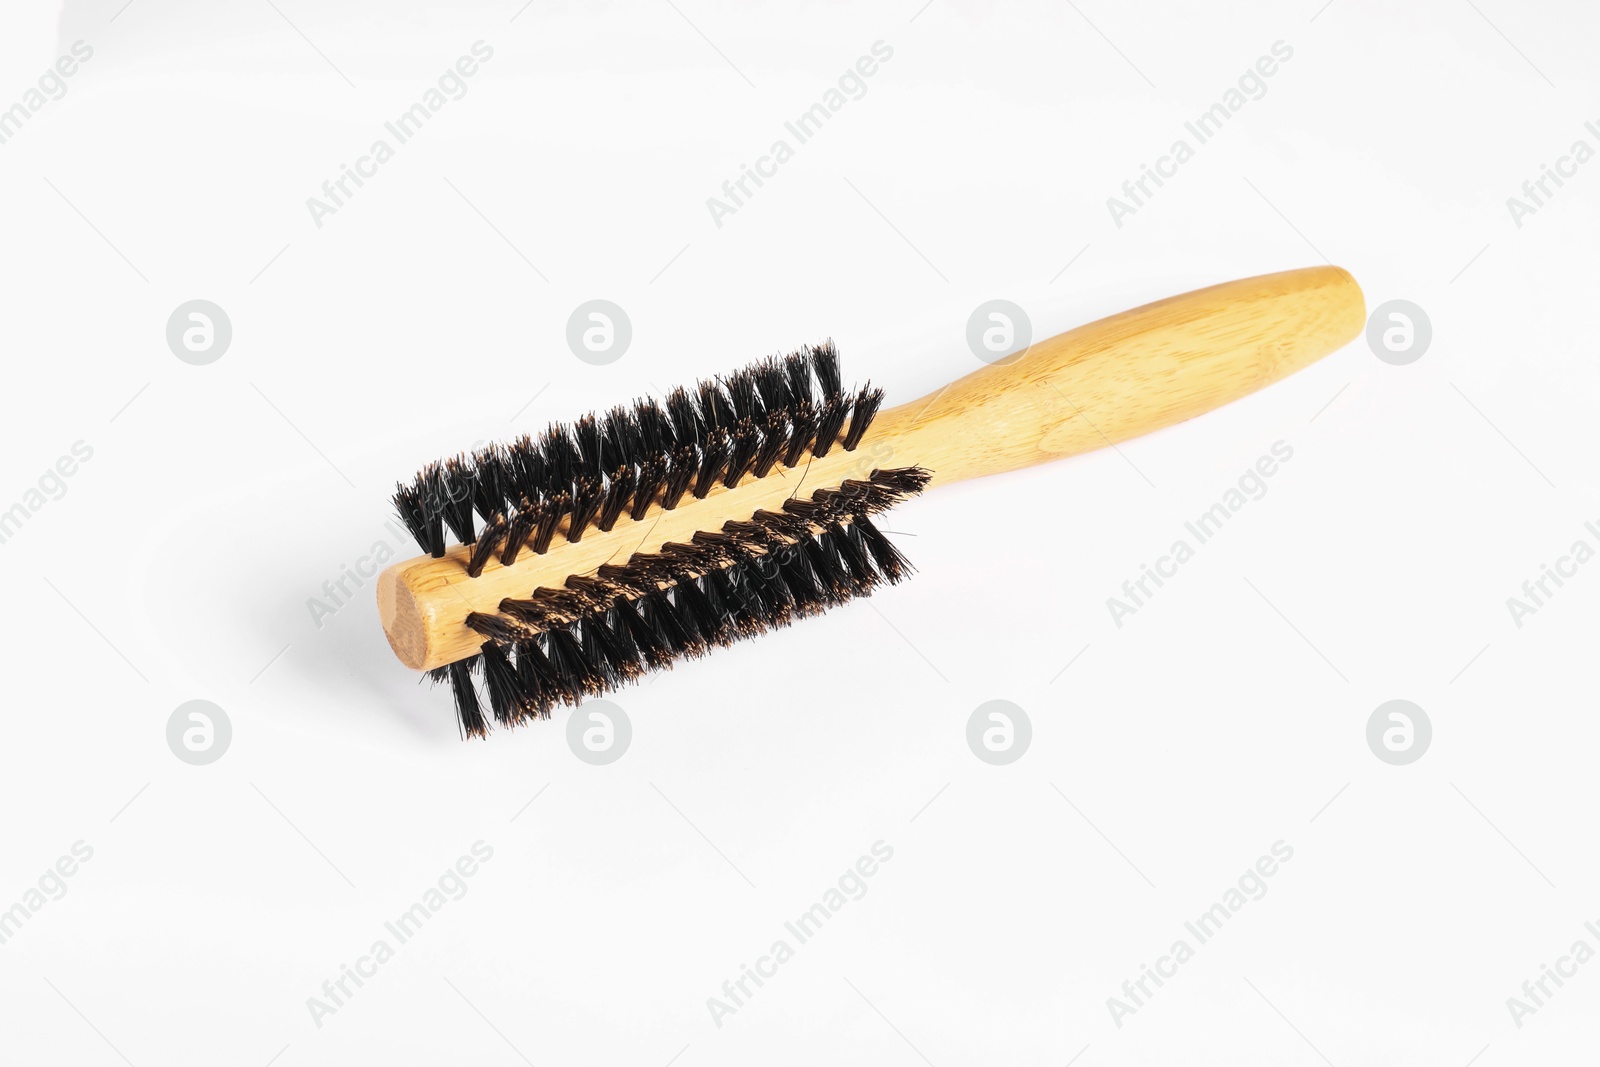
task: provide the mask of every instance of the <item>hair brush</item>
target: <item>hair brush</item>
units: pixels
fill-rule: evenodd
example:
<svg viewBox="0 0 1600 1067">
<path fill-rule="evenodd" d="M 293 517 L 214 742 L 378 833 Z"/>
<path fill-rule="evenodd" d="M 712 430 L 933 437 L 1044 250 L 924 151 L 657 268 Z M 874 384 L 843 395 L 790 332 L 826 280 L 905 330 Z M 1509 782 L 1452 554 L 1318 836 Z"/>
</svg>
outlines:
<svg viewBox="0 0 1600 1067">
<path fill-rule="evenodd" d="M 846 391 L 832 341 L 624 407 L 429 465 L 393 497 L 401 519 L 426 555 L 385 569 L 376 587 L 380 614 L 390 645 L 403 664 L 451 684 L 462 733 L 482 737 L 490 723 L 508 727 L 607 691 L 648 671 L 825 610 L 907 576 L 910 565 L 872 520 L 880 512 L 927 487 L 1038 464 L 1109 445 L 1198 415 L 1255 391 L 1335 351 L 1360 333 L 1366 317 L 1361 290 L 1342 268 L 1316 267 L 1234 281 L 1149 304 L 1046 339 L 910 403 L 880 412 L 883 391 L 870 385 Z"/>
</svg>

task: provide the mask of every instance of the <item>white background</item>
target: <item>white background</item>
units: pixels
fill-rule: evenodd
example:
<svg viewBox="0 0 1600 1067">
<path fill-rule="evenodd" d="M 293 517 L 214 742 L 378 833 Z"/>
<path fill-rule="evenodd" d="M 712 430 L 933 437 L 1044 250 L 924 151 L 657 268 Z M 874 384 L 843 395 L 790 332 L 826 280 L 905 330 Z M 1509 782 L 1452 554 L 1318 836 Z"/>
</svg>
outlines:
<svg viewBox="0 0 1600 1067">
<path fill-rule="evenodd" d="M 15 103 L 76 39 L 95 56 L 0 152 L 5 373 L 0 509 L 15 504 L 80 439 L 94 455 L 0 550 L 8 606 L 0 909 L 14 905 L 80 839 L 94 854 L 0 951 L 0 1060 L 83 1064 L 592 1063 L 1435 1063 L 1573 1062 L 1593 1051 L 1600 965 L 1588 965 L 1517 1028 L 1505 1002 L 1600 920 L 1591 643 L 1600 567 L 1588 566 L 1518 629 L 1505 603 L 1600 518 L 1594 479 L 1596 162 L 1518 228 L 1504 203 L 1600 119 L 1593 51 L 1600 15 L 1580 3 L 1380 2 L 735 4 L 690 0 L 609 4 L 114 0 L 9 7 L 0 19 L 0 107 Z M 1381 363 L 1362 340 L 1264 393 L 1120 449 L 930 493 L 885 520 L 920 570 L 911 583 L 620 692 L 635 737 L 620 762 L 593 768 L 567 748 L 566 718 L 462 744 L 449 703 L 391 657 L 366 588 L 318 628 L 306 601 L 389 533 L 387 491 L 425 460 L 834 336 L 849 380 L 873 379 L 901 404 L 975 368 L 964 325 L 978 303 L 1001 296 L 1027 308 L 1038 337 L 1190 287 L 1329 260 L 1353 271 L 1372 306 L 1407 298 L 1432 318 L 1432 347 L 1409 367 Z M 1294 458 L 1145 608 L 1116 627 L 1105 603 L 1281 439 Z M 428 126 L 319 229 L 305 204 L 479 39 L 495 54 Z M 1116 227 L 1105 203 L 1281 39 L 1294 56 L 1148 205 Z M 720 229 L 704 204 L 881 39 L 894 58 Z M 315 1024 L 306 1004 L 479 839 L 494 858 L 337 1013 Z M 743 1007 L 716 1026 L 706 1004 L 879 839 L 894 858 Z M 1114 1023 L 1107 1003 L 1280 839 L 1294 858 L 1136 1014 Z M 621 361 L 595 369 L 565 347 L 567 315 L 596 296 L 626 308 L 635 338 Z M 1432 747 L 1409 767 L 1380 763 L 1364 739 L 1372 709 L 1395 697 L 1416 701 L 1433 722 Z M 989 699 L 1014 700 L 1032 719 L 1032 747 L 1009 767 L 980 763 L 964 740 L 968 716 Z M 172 309 L 201 297 L 227 310 L 233 345 L 211 366 L 180 363 L 163 336 Z M 218 763 L 189 767 L 167 749 L 167 717 L 196 697 L 225 708 L 234 738 Z"/>
</svg>

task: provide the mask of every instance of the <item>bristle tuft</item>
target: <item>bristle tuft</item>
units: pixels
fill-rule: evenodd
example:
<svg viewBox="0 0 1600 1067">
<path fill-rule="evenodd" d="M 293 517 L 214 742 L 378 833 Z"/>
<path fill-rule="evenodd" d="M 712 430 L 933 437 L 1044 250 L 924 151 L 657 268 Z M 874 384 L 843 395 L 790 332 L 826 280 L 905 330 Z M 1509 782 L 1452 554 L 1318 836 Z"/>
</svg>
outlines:
<svg viewBox="0 0 1600 1067">
<path fill-rule="evenodd" d="M 448 665 L 448 672 L 457 711 L 459 727 L 463 737 L 486 737 L 488 732 L 487 724 L 482 715 L 478 696 L 472 676 L 472 668 L 478 663 L 479 657 L 474 656 Z"/>
</svg>

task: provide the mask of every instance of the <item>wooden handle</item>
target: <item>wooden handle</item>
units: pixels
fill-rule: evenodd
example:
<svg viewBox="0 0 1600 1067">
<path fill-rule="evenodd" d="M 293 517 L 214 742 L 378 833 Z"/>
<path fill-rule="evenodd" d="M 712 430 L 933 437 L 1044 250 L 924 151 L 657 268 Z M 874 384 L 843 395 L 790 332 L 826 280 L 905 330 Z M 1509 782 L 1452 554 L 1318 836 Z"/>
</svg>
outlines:
<svg viewBox="0 0 1600 1067">
<path fill-rule="evenodd" d="M 1136 308 L 1038 342 L 1016 357 L 976 371 L 929 396 L 883 413 L 873 430 L 893 440 L 895 454 L 931 470 L 936 484 L 1002 472 L 1104 447 L 1207 412 L 1277 381 L 1344 346 L 1364 329 L 1366 315 L 1362 291 L 1348 272 L 1332 266 L 1301 269 L 1225 283 Z"/>
<path fill-rule="evenodd" d="M 625 563 L 634 552 L 656 552 L 666 543 L 688 541 L 697 530 L 719 530 L 728 519 L 746 520 L 758 509 L 778 509 L 787 497 L 867 476 L 873 468 L 920 466 L 932 471 L 934 484 L 996 473 L 1089 451 L 1181 421 L 1247 395 L 1338 349 L 1360 333 L 1365 323 L 1364 297 L 1351 276 L 1340 268 L 1317 267 L 1231 282 L 1139 307 L 1034 344 L 1018 357 L 974 372 L 929 396 L 879 414 L 855 452 L 838 449 L 788 470 L 780 464 L 765 478 L 747 477 L 732 489 L 718 485 L 702 500 L 687 499 L 673 512 L 654 509 L 638 522 L 624 515 L 609 532 L 589 529 L 578 544 L 558 540 L 544 556 L 526 552 L 509 568 L 493 560 L 475 580 L 465 573 L 470 549 L 459 545 L 437 560 L 426 556 L 394 564 L 380 575 L 377 590 L 380 617 L 395 655 L 414 669 L 430 669 L 477 654 L 483 639 L 462 622 L 473 610 L 493 614 L 504 597 L 528 597 L 536 587 L 560 587 L 569 575 L 591 575 L 604 563 Z"/>
</svg>

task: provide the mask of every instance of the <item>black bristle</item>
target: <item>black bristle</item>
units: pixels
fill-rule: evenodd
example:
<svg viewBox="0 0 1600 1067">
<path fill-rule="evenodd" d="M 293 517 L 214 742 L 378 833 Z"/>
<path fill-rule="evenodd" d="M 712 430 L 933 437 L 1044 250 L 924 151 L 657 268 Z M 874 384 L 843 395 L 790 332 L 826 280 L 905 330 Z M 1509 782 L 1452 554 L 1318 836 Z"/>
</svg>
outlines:
<svg viewBox="0 0 1600 1067">
<path fill-rule="evenodd" d="M 822 457 L 830 451 L 849 412 L 849 400 L 843 395 L 838 353 L 831 339 L 820 346 L 814 346 L 809 351 L 812 369 L 821 387 L 821 403 L 818 407 L 811 449 L 813 456 Z"/>
<path fill-rule="evenodd" d="M 698 499 L 704 498 L 716 483 L 727 463 L 730 449 L 730 435 L 726 429 L 719 426 L 710 429 L 702 446 L 700 461 L 692 487 L 693 495 Z"/>
<path fill-rule="evenodd" d="M 652 398 L 638 403 L 635 407 L 635 421 L 639 437 L 640 462 L 630 515 L 635 521 L 643 518 L 664 484 L 669 470 L 671 449 L 674 443 L 671 424 L 666 414 Z"/>
<path fill-rule="evenodd" d="M 569 490 L 579 463 L 578 447 L 568 428 L 558 423 L 550 426 L 540 438 L 539 451 L 544 463 L 546 481 L 550 488 L 557 491 Z"/>
<path fill-rule="evenodd" d="M 690 544 L 703 552 L 703 558 L 717 566 L 726 566 L 736 561 L 740 546 L 740 540 L 736 534 L 728 532 L 696 531 L 692 536 Z M 669 545 L 665 548 L 678 548 L 678 545 Z"/>
<path fill-rule="evenodd" d="M 645 620 L 656 632 L 664 643 L 674 654 L 696 657 L 704 653 L 705 645 L 691 629 L 687 628 L 677 609 L 672 603 L 665 592 L 659 590 L 643 597 L 640 602 L 641 611 Z"/>
<path fill-rule="evenodd" d="M 890 503 L 897 502 L 901 498 L 919 493 L 926 487 L 932 476 L 929 471 L 916 467 L 888 469 L 876 469 L 871 472 L 868 480 L 872 486 L 892 492 L 897 498 Z"/>
<path fill-rule="evenodd" d="M 437 512 L 430 512 L 425 503 L 426 483 L 420 476 L 416 483 L 409 487 L 397 483 L 396 490 L 393 500 L 399 517 L 418 544 L 422 551 L 436 558 L 443 557 L 445 550 L 442 522 Z"/>
<path fill-rule="evenodd" d="M 672 436 L 674 443 L 672 450 L 672 463 L 667 471 L 666 485 L 661 495 L 661 507 L 669 511 L 676 508 L 699 471 L 699 444 L 704 431 L 687 389 L 678 388 L 667 394 L 667 414 L 672 422 Z"/>
<path fill-rule="evenodd" d="M 590 605 L 582 594 L 566 589 L 552 589 L 541 586 L 528 598 L 504 598 L 498 605 L 499 611 L 528 626 L 545 630 L 571 622 L 586 612 Z"/>
<path fill-rule="evenodd" d="M 790 552 L 780 551 L 774 554 L 777 564 L 778 575 L 788 590 L 794 602 L 796 613 L 803 616 L 814 614 L 822 609 L 823 595 L 818 588 L 808 560 L 801 549 Z"/>
<path fill-rule="evenodd" d="M 550 657 L 559 674 L 563 690 L 570 693 L 592 696 L 606 691 L 605 679 L 597 675 L 591 666 L 578 639 L 568 627 L 558 627 L 547 632 L 551 643 Z"/>
<path fill-rule="evenodd" d="M 664 510 L 674 510 L 694 480 L 700 465 L 697 451 L 694 447 L 678 448 L 672 455 L 661 498 L 661 505 Z"/>
<path fill-rule="evenodd" d="M 430 487 L 434 502 L 444 522 L 460 544 L 471 544 L 475 539 L 475 529 L 473 517 L 473 470 L 462 458 L 456 458 L 434 467 L 432 483 Z"/>
<path fill-rule="evenodd" d="M 789 386 L 788 369 L 782 356 L 772 356 L 758 362 L 752 367 L 755 383 L 764 409 L 769 412 L 790 407 L 794 399 Z"/>
<path fill-rule="evenodd" d="M 762 441 L 759 425 L 763 414 L 759 401 L 755 369 L 746 368 L 727 377 L 724 382 L 726 392 L 732 404 L 734 420 L 730 432 L 730 444 L 722 478 L 725 485 L 731 488 L 749 471 Z"/>
<path fill-rule="evenodd" d="M 509 523 L 500 558 L 503 566 L 510 566 L 515 562 L 517 555 L 532 533 L 538 518 L 538 506 L 524 497 L 520 501 L 516 511 Z"/>
<path fill-rule="evenodd" d="M 660 669 L 672 666 L 671 650 L 664 637 L 644 619 L 635 603 L 625 597 L 618 597 L 614 603 L 613 612 L 619 628 L 626 630 L 634 645 L 640 651 L 649 669 Z"/>
<path fill-rule="evenodd" d="M 810 348 L 804 351 L 791 354 L 783 358 L 784 368 L 791 407 L 813 406 L 814 394 L 812 387 L 812 370 L 810 358 Z"/>
<path fill-rule="evenodd" d="M 819 412 L 811 450 L 813 455 L 819 458 L 828 454 L 837 440 L 849 411 L 849 399 L 833 397 L 827 400 Z"/>
<path fill-rule="evenodd" d="M 865 545 L 872 557 L 877 569 L 890 584 L 896 583 L 912 571 L 909 562 L 899 551 L 871 522 L 865 515 L 858 514 L 852 518 L 851 527 L 859 532 Z"/>
<path fill-rule="evenodd" d="M 753 614 L 761 624 L 761 632 L 768 628 L 788 626 L 792 620 L 792 605 L 782 593 L 781 583 L 760 573 L 757 567 L 759 561 L 752 560 L 729 570 L 737 589 L 747 602 L 754 605 Z"/>
<path fill-rule="evenodd" d="M 597 576 L 630 596 L 637 597 L 655 590 L 659 583 L 641 567 L 634 565 L 631 560 L 628 565 L 604 564 L 597 568 Z"/>
<path fill-rule="evenodd" d="M 513 502 L 507 495 L 509 481 L 506 475 L 500 449 L 494 445 L 474 453 L 473 459 L 473 504 L 480 518 L 486 522 Z"/>
<path fill-rule="evenodd" d="M 838 352 L 831 338 L 819 346 L 812 346 L 809 350 L 812 369 L 821 387 L 821 395 L 824 400 L 842 399 L 843 395 Z"/>
<path fill-rule="evenodd" d="M 676 447 L 695 447 L 702 436 L 704 429 L 692 398 L 687 389 L 678 386 L 666 397 L 666 410 L 669 417 Z"/>
<path fill-rule="evenodd" d="M 725 628 L 714 605 L 708 600 L 696 579 L 685 576 L 672 589 L 673 601 L 679 610 L 681 618 L 691 626 L 705 644 L 726 644 L 729 636 L 723 632 Z"/>
<path fill-rule="evenodd" d="M 621 516 L 628 503 L 632 498 L 637 479 L 633 467 L 624 466 L 617 469 L 610 478 L 607 485 L 604 500 L 595 522 L 597 528 L 603 532 L 609 532 Z"/>
<path fill-rule="evenodd" d="M 791 468 L 799 465 L 814 436 L 816 425 L 815 410 L 808 407 L 803 409 L 796 408 L 790 417 L 789 438 L 782 459 L 784 465 Z"/>
<path fill-rule="evenodd" d="M 784 500 L 781 505 L 785 514 L 808 524 L 820 524 L 825 522 L 830 512 L 825 502 L 814 499 L 791 497 Z M 800 529 L 789 524 L 788 528 L 800 533 Z"/>
<path fill-rule="evenodd" d="M 609 532 L 632 500 L 638 480 L 635 467 L 641 457 L 640 443 L 641 439 L 640 428 L 626 409 L 618 406 L 608 413 L 603 427 L 602 446 L 602 463 L 607 474 L 605 493 L 595 524 L 602 532 Z"/>
<path fill-rule="evenodd" d="M 751 471 L 758 477 L 765 477 L 779 458 L 786 453 L 791 425 L 792 394 L 789 387 L 786 367 L 781 357 L 771 357 L 755 365 L 754 370 L 755 384 L 765 412 L 764 422 L 761 428 L 762 440 Z"/>
<path fill-rule="evenodd" d="M 480 657 L 474 656 L 449 664 L 449 676 L 458 716 L 459 727 L 464 737 L 487 737 L 487 723 L 483 717 L 472 673 Z"/>
<path fill-rule="evenodd" d="M 507 643 L 514 641 L 526 636 L 526 631 L 512 619 L 501 615 L 495 615 L 479 612 L 471 612 L 465 617 L 464 624 L 476 632 L 493 641 Z"/>
<path fill-rule="evenodd" d="M 664 555 L 645 553 L 635 553 L 630 557 L 626 566 L 623 570 L 635 576 L 645 592 L 653 592 L 665 583 L 670 583 L 675 580 L 675 569 L 677 565 L 671 558 Z M 620 585 L 625 585 L 626 581 L 622 576 L 614 573 L 609 573 L 602 576 Z"/>
<path fill-rule="evenodd" d="M 735 581 L 734 567 L 710 570 L 700 579 L 708 598 L 724 616 L 734 632 L 733 637 L 750 637 L 762 631 L 763 625 L 760 616 L 760 604 L 746 591 L 741 589 Z"/>
<path fill-rule="evenodd" d="M 736 419 L 733 407 L 723 390 L 721 384 L 713 380 L 703 380 L 697 384 L 695 394 L 703 435 L 706 429 L 717 427 L 727 430 L 731 428 Z"/>
<path fill-rule="evenodd" d="M 597 420 L 591 415 L 585 415 L 574 424 L 572 437 L 576 447 L 578 460 L 574 474 L 573 502 L 567 535 L 569 541 L 578 542 L 589 525 L 599 513 L 604 497 L 602 432 Z"/>
<path fill-rule="evenodd" d="M 729 488 L 737 486 L 740 480 L 750 469 L 760 443 L 760 435 L 754 424 L 738 423 L 730 435 L 728 449 L 721 476 L 722 483 Z"/>
<path fill-rule="evenodd" d="M 565 704 L 576 705 L 595 692 L 587 667 L 575 638 L 566 629 L 552 631 L 548 636 L 548 660 L 556 676 L 555 686 Z"/>
<path fill-rule="evenodd" d="M 724 390 L 731 403 L 735 421 L 758 421 L 763 410 L 757 384 L 757 369 L 753 367 L 745 367 L 726 376 L 722 379 Z"/>
<path fill-rule="evenodd" d="M 856 592 L 861 594 L 874 587 L 880 581 L 858 531 L 853 537 L 850 529 L 835 523 L 829 526 L 826 537 L 848 571 Z"/>
<path fill-rule="evenodd" d="M 503 648 L 491 640 L 481 646 L 485 683 L 496 725 L 508 727 L 523 721 L 533 711 L 532 704 L 517 676 L 515 669 Z"/>
<path fill-rule="evenodd" d="M 615 687 L 617 679 L 599 639 L 601 627 L 596 628 L 594 618 L 585 618 L 568 629 L 577 640 L 589 675 L 596 680 L 601 692 Z"/>
<path fill-rule="evenodd" d="M 627 639 L 625 632 L 620 634 L 613 631 L 606 614 L 589 616 L 583 623 L 583 644 L 587 652 L 591 649 L 598 651 L 610 676 L 617 681 L 634 681 L 643 674 L 643 667 L 632 641 Z M 591 661 L 594 655 L 590 652 Z"/>
<path fill-rule="evenodd" d="M 684 572 L 698 574 L 716 567 L 725 566 L 729 562 L 725 548 L 719 545 L 695 541 L 690 543 L 670 543 L 662 546 L 662 555 L 671 561 L 669 572 L 671 579 L 678 580 Z"/>
<path fill-rule="evenodd" d="M 816 413 L 811 386 L 811 366 L 805 354 L 797 353 L 785 358 L 785 368 L 790 399 L 789 411 L 791 424 L 787 449 L 783 458 L 785 465 L 791 467 L 797 466 L 806 448 L 810 445 L 816 428 Z"/>
<path fill-rule="evenodd" d="M 459 544 L 471 544 L 474 539 L 474 526 L 472 522 L 472 486 L 462 483 L 458 473 L 459 458 L 428 465 L 422 472 L 422 504 L 430 514 L 442 521 Z"/>
<path fill-rule="evenodd" d="M 579 471 L 599 476 L 604 470 L 602 453 L 603 449 L 601 428 L 597 419 L 591 414 L 580 417 L 573 425 L 572 434 L 578 453 L 579 460 L 578 467 Z"/>
<path fill-rule="evenodd" d="M 564 492 L 542 502 L 538 506 L 531 543 L 534 553 L 542 555 L 548 551 L 555 533 L 570 501 L 568 494 Z"/>
<path fill-rule="evenodd" d="M 802 542 L 802 548 L 817 584 L 818 590 L 830 605 L 842 604 L 854 596 L 855 592 L 849 573 L 842 563 L 830 541 L 826 537 L 808 538 Z"/>
<path fill-rule="evenodd" d="M 618 584 L 603 577 L 580 575 L 569 575 L 564 582 L 565 589 L 574 594 L 581 600 L 581 611 L 592 611 L 607 608 L 621 589 Z"/>
<path fill-rule="evenodd" d="M 758 478 L 766 476 L 782 455 L 786 453 L 790 428 L 790 417 L 787 411 L 783 409 L 768 410 L 761 432 L 761 441 L 752 463 L 751 472 Z"/>
<path fill-rule="evenodd" d="M 519 624 L 538 630 L 558 624 L 560 620 L 552 619 L 549 607 L 544 601 L 537 597 L 521 598 L 509 598 L 503 598 L 498 607 L 498 611 L 514 620 Z M 482 613 L 474 613 L 468 616 L 468 624 L 480 632 L 484 632 L 482 625 L 473 625 L 472 619 Z"/>
<path fill-rule="evenodd" d="M 640 448 L 646 453 L 654 454 L 668 451 L 675 442 L 675 430 L 667 412 L 655 398 L 644 398 L 635 403 L 633 419 L 638 431 Z"/>
<path fill-rule="evenodd" d="M 541 718 L 549 718 L 551 710 L 555 703 L 567 699 L 560 688 L 558 673 L 542 649 L 537 638 L 529 637 L 515 643 L 517 674 L 532 708 Z"/>
<path fill-rule="evenodd" d="M 611 606 L 599 608 L 595 617 L 604 628 L 608 639 L 614 644 L 618 660 L 614 669 L 625 681 L 633 681 L 643 676 L 649 668 L 631 632 L 621 618 L 615 607 L 616 603 L 626 601 L 621 597 L 614 597 Z"/>
<path fill-rule="evenodd" d="M 881 406 L 884 394 L 882 389 L 872 387 L 870 383 L 857 392 L 852 405 L 852 411 L 849 428 L 842 442 L 842 447 L 847 451 L 853 451 L 858 447 L 863 436 Z"/>
<path fill-rule="evenodd" d="M 470 577 L 478 578 L 508 532 L 508 523 L 502 515 L 496 513 L 478 539 L 469 558 L 467 573 Z"/>
<path fill-rule="evenodd" d="M 442 555 L 445 546 L 445 502 L 440 494 L 440 485 L 445 477 L 444 465 L 432 461 L 416 478 L 416 492 L 430 527 L 429 536 L 437 538 L 438 552 Z"/>
<path fill-rule="evenodd" d="M 817 509 L 810 507 L 801 508 L 797 503 L 790 510 L 791 502 L 794 498 L 784 503 L 786 510 L 778 512 L 762 509 L 757 510 L 753 515 L 751 521 L 763 527 L 771 534 L 776 535 L 787 541 L 793 541 L 808 535 L 810 528 L 810 520 L 808 514 L 818 515 Z M 804 502 L 808 505 L 812 502 Z"/>
<path fill-rule="evenodd" d="M 632 417 L 626 408 L 619 406 L 609 411 L 602 425 L 602 466 L 605 471 L 610 472 L 638 463 L 638 429 Z"/>
<path fill-rule="evenodd" d="M 568 541 L 576 543 L 580 541 L 585 530 L 598 514 L 604 501 L 603 484 L 600 478 L 585 471 L 576 478 L 566 537 Z"/>
<path fill-rule="evenodd" d="M 771 556 L 763 556 L 745 565 L 741 576 L 751 594 L 761 601 L 763 615 L 772 626 L 787 626 L 796 614 L 793 598 L 778 573 L 778 560 Z"/>
<path fill-rule="evenodd" d="M 724 523 L 722 533 L 731 539 L 740 547 L 744 549 L 764 550 L 771 542 L 771 533 L 765 525 L 752 520 L 730 520 Z"/>
<path fill-rule="evenodd" d="M 546 491 L 544 459 L 531 437 L 523 435 L 503 449 L 501 464 L 507 495 L 536 500 Z"/>
<path fill-rule="evenodd" d="M 629 510 L 630 517 L 637 521 L 643 519 L 652 505 L 658 502 L 658 495 L 666 484 L 670 467 L 670 459 L 663 456 L 652 458 L 640 464 L 637 484 L 634 490 L 633 502 Z"/>
<path fill-rule="evenodd" d="M 837 501 L 837 506 L 853 512 L 871 504 L 874 498 L 875 483 L 861 479 L 844 479 L 836 490 L 819 489 L 813 493 L 813 500 L 826 501 L 833 507 Z"/>
</svg>

